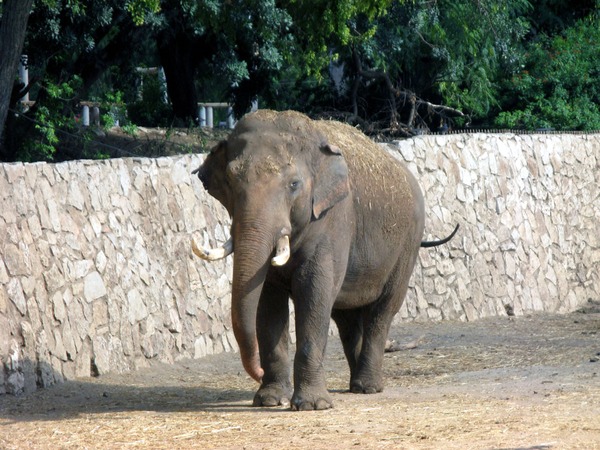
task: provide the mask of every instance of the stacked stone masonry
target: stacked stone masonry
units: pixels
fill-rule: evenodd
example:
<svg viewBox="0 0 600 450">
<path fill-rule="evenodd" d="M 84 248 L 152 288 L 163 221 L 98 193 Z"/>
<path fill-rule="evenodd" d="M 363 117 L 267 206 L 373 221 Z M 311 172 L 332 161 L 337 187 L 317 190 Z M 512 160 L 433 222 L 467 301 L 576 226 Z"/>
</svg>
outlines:
<svg viewBox="0 0 600 450">
<path fill-rule="evenodd" d="M 464 134 L 423 137 L 397 142 L 388 146 L 399 159 L 406 161 L 420 182 L 426 202 L 426 238 L 446 235 L 455 223 L 462 225 L 459 233 L 449 245 L 432 250 L 422 250 L 411 283 L 411 291 L 399 314 L 402 319 L 446 319 L 473 320 L 488 316 L 537 312 L 565 313 L 575 310 L 591 300 L 600 300 L 600 134 L 553 134 L 531 135 L 499 134 Z"/>
<path fill-rule="evenodd" d="M 169 362 L 237 349 L 230 322 L 231 258 L 210 264 L 199 260 L 190 253 L 190 238 L 213 245 L 227 240 L 229 223 L 226 211 L 204 192 L 200 182 L 189 173 L 201 163 L 202 155 L 189 155 L 171 158 L 0 165 L 0 394 L 28 392 L 67 379 L 137 369 L 155 361 Z M 419 137 L 386 145 L 395 156 L 406 161 L 421 183 L 426 201 L 426 240 L 448 234 L 458 222 L 462 227 L 450 245 L 421 251 L 407 298 L 396 320 L 473 320 L 490 315 L 523 314 L 536 311 L 569 312 L 591 299 L 600 300 L 600 208 L 600 135 L 557 135 L 469 134 Z"/>
</svg>

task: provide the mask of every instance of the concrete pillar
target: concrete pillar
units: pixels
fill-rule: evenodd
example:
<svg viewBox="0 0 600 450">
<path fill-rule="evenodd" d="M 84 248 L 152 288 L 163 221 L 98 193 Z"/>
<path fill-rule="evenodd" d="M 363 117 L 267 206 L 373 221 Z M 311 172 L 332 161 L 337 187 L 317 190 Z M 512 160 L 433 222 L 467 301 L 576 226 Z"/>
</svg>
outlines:
<svg viewBox="0 0 600 450">
<path fill-rule="evenodd" d="M 100 111 L 98 106 L 93 106 L 91 112 L 91 117 L 90 119 L 92 124 L 96 126 L 99 126 L 100 124 Z"/>
<path fill-rule="evenodd" d="M 167 89 L 166 76 L 163 68 L 161 66 L 158 71 L 158 77 L 162 99 L 163 103 L 167 104 L 168 102 L 168 96 Z"/>
<path fill-rule="evenodd" d="M 206 109 L 206 121 L 207 125 L 205 125 L 209 128 L 213 128 L 214 125 L 213 120 L 213 109 L 211 106 L 207 106 Z"/>
<path fill-rule="evenodd" d="M 90 113 L 89 106 L 87 105 L 83 105 L 82 108 L 82 125 L 87 127 L 88 126 L 90 125 Z"/>
<path fill-rule="evenodd" d="M 137 82 L 137 89 L 136 98 L 139 102 L 143 101 L 143 76 L 141 73 L 138 77 Z"/>
<path fill-rule="evenodd" d="M 228 108 L 227 106 L 227 118 L 226 120 L 227 126 L 229 129 L 233 129 L 235 125 L 235 119 L 233 111 L 233 109 L 230 105 Z"/>
<path fill-rule="evenodd" d="M 206 108 L 203 106 L 199 106 L 199 123 L 200 127 L 205 127 L 207 126 L 206 115 Z"/>
<path fill-rule="evenodd" d="M 21 55 L 20 59 L 19 70 L 19 77 L 20 81 L 24 84 L 24 87 L 27 87 L 29 83 L 28 70 L 28 55 Z M 21 98 L 21 102 L 29 102 L 29 92 Z"/>
</svg>

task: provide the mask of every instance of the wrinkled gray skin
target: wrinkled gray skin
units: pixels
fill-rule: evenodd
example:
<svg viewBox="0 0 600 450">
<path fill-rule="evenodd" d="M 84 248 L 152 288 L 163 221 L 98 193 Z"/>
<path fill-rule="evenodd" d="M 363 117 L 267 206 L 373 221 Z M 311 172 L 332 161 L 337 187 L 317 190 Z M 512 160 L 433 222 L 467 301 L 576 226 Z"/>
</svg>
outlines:
<svg viewBox="0 0 600 450">
<path fill-rule="evenodd" d="M 403 301 L 421 242 L 424 224 L 423 198 L 416 181 L 406 167 L 352 127 L 331 121 L 313 121 L 298 113 L 260 110 L 243 118 L 228 139 L 215 147 L 197 172 L 208 192 L 222 203 L 231 215 L 234 258 L 232 298 L 232 322 L 244 367 L 261 385 L 254 398 L 255 406 L 291 405 L 296 410 L 326 409 L 333 406 L 324 378 L 323 363 L 331 316 L 337 325 L 351 372 L 350 391 L 357 393 L 375 393 L 383 390 L 382 367 L 385 342 L 392 319 Z M 297 339 L 292 388 L 288 352 L 289 298 L 294 301 Z M 291 238 L 291 258 L 282 267 L 273 267 L 270 262 L 279 238 L 286 233 Z"/>
</svg>

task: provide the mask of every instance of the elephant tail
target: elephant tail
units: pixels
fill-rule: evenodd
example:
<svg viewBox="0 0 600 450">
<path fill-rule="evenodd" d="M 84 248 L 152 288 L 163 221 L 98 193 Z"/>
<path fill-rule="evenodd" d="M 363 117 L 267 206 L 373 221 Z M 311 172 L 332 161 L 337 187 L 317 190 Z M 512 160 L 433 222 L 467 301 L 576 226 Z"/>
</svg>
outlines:
<svg viewBox="0 0 600 450">
<path fill-rule="evenodd" d="M 422 241 L 420 245 L 420 246 L 424 248 L 428 248 L 437 246 L 442 245 L 446 243 L 452 239 L 454 237 L 458 230 L 460 225 L 458 223 L 455 228 L 451 234 L 445 238 L 439 240 L 429 241 Z"/>
</svg>

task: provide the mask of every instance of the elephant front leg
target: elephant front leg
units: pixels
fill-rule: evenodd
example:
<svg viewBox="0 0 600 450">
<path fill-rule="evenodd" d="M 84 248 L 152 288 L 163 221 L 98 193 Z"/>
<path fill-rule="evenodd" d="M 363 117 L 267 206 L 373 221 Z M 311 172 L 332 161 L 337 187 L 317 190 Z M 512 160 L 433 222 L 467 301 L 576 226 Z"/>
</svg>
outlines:
<svg viewBox="0 0 600 450">
<path fill-rule="evenodd" d="M 289 297 L 287 292 L 273 287 L 265 283 L 261 296 L 257 313 L 257 335 L 262 368 L 265 370 L 260 389 L 256 392 L 253 402 L 253 406 L 289 406 L 292 393 L 292 388 L 290 380 L 290 363 L 288 350 L 289 342 Z"/>
<path fill-rule="evenodd" d="M 300 297 L 295 297 L 296 333 L 297 340 L 294 364 L 294 391 L 291 407 L 295 410 L 321 410 L 333 407 L 333 403 L 326 386 L 323 364 L 327 341 L 331 310 L 331 287 L 333 283 L 324 276 L 325 280 L 320 280 L 318 275 L 314 274 L 300 291 L 304 294 Z"/>
<path fill-rule="evenodd" d="M 292 409 L 300 411 L 307 410 L 321 410 L 333 407 L 333 403 L 327 388 L 324 374 L 323 363 L 327 337 L 327 332 L 323 337 L 319 332 L 319 336 L 304 337 L 297 330 L 297 350 L 294 362 L 294 392 L 291 405 Z M 327 330 L 328 323 L 319 325 Z"/>
</svg>

